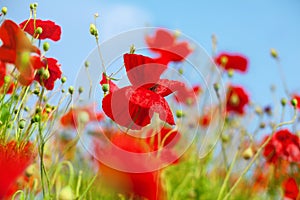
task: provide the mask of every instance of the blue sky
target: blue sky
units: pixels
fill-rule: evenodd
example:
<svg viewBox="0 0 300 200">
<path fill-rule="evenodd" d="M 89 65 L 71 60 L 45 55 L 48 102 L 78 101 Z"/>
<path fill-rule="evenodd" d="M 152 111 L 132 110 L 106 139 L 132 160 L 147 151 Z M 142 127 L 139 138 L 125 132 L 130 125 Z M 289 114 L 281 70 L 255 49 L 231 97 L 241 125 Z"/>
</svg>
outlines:
<svg viewBox="0 0 300 200">
<path fill-rule="evenodd" d="M 233 82 L 245 85 L 253 100 L 265 104 L 272 103 L 272 97 L 269 89 L 271 84 L 275 84 L 278 89 L 278 98 L 284 96 L 279 74 L 276 64 L 269 55 L 269 49 L 273 47 L 278 50 L 289 88 L 293 91 L 300 91 L 300 82 L 298 77 L 300 72 L 299 60 L 300 56 L 300 1 L 296 0 L 283 1 L 277 0 L 231 0 L 223 1 L 213 0 L 209 1 L 193 0 L 189 1 L 159 0 L 144 1 L 130 0 L 112 0 L 108 1 L 98 0 L 89 0 L 81 1 L 77 0 L 65 1 L 52 0 L 50 1 L 38 1 L 38 18 L 45 19 L 50 19 L 62 26 L 63 31 L 62 40 L 56 43 L 51 42 L 51 48 L 48 55 L 55 57 L 59 60 L 68 79 L 73 81 L 79 68 L 88 54 L 95 46 L 95 42 L 89 34 L 89 25 L 93 20 L 93 13 L 98 12 L 100 16 L 98 22 L 101 39 L 107 39 L 120 32 L 134 28 L 148 25 L 166 27 L 172 29 L 178 29 L 195 40 L 209 52 L 211 51 L 211 36 L 213 32 L 218 38 L 218 49 L 222 51 L 239 52 L 245 54 L 250 60 L 249 72 L 245 75 L 235 75 Z M 2 0 L 0 6 L 8 6 L 8 18 L 21 22 L 29 16 L 29 4 L 34 1 Z"/>
</svg>

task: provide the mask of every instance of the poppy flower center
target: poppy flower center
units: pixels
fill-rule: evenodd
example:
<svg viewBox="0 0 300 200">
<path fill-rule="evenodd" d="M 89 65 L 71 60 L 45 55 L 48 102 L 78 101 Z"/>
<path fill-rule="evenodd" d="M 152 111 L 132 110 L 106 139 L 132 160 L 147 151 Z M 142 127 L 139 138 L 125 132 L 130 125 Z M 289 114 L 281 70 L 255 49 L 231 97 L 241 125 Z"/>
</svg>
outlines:
<svg viewBox="0 0 300 200">
<path fill-rule="evenodd" d="M 228 57 L 226 56 L 222 56 L 221 59 L 221 65 L 224 66 L 228 63 Z"/>
<path fill-rule="evenodd" d="M 230 104 L 234 106 L 237 106 L 239 104 L 240 100 L 238 95 L 236 94 L 232 94 L 230 98 Z"/>
</svg>

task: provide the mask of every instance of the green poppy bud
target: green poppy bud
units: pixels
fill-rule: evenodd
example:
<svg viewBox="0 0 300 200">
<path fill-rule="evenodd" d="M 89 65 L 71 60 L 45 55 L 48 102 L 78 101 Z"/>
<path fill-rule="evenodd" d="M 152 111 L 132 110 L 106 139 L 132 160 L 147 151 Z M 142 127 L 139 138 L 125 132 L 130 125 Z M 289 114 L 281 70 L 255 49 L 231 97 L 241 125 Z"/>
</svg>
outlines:
<svg viewBox="0 0 300 200">
<path fill-rule="evenodd" d="M 278 54 L 276 50 L 277 49 L 271 48 L 270 51 L 271 56 L 274 58 L 278 58 Z"/>
<path fill-rule="evenodd" d="M 291 103 L 294 107 L 296 107 L 298 103 L 297 99 L 293 99 L 292 98 Z"/>
<path fill-rule="evenodd" d="M 182 110 L 177 110 L 176 112 L 176 116 L 177 118 L 181 118 L 184 117 L 185 114 L 184 113 Z"/>
<path fill-rule="evenodd" d="M 248 147 L 243 153 L 242 155 L 245 160 L 248 160 L 253 157 L 253 153 L 254 155 L 252 148 L 250 147 Z"/>
<path fill-rule="evenodd" d="M 47 42 L 44 42 L 43 45 L 43 49 L 45 52 L 49 50 L 50 46 L 51 45 Z"/>
<path fill-rule="evenodd" d="M 109 91 L 109 84 L 103 84 L 102 87 L 103 92 L 105 93 Z"/>
<path fill-rule="evenodd" d="M 1 13 L 2 11 L 3 15 L 6 15 L 7 13 L 7 7 L 2 7 Z"/>
<path fill-rule="evenodd" d="M 74 87 L 72 86 L 70 86 L 68 90 L 71 95 L 74 93 Z"/>
<path fill-rule="evenodd" d="M 284 106 L 286 105 L 287 101 L 285 98 L 282 98 L 281 101 L 281 105 Z"/>
<path fill-rule="evenodd" d="M 26 121 L 23 119 L 22 118 L 19 122 L 19 127 L 20 129 L 24 129 L 26 125 Z"/>
<path fill-rule="evenodd" d="M 61 80 L 62 83 L 64 83 L 68 80 L 67 79 L 66 77 L 62 77 Z"/>
<path fill-rule="evenodd" d="M 41 27 L 37 27 L 35 31 L 37 35 L 38 34 L 40 34 L 44 31 L 43 30 Z"/>
</svg>

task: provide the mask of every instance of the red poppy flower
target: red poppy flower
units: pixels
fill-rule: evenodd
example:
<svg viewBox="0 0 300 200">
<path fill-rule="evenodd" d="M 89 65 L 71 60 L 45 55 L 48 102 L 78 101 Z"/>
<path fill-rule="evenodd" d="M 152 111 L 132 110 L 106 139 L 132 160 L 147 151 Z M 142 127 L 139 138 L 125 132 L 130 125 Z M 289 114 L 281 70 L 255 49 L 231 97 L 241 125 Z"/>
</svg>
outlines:
<svg viewBox="0 0 300 200">
<path fill-rule="evenodd" d="M 38 35 L 40 36 L 37 38 L 42 40 L 45 39 L 50 39 L 54 41 L 56 41 L 60 40 L 61 36 L 61 28 L 58 24 L 57 26 L 53 21 L 48 20 L 44 20 L 36 19 L 35 22 L 35 26 L 36 28 L 41 27 L 42 29 L 42 33 Z M 37 37 L 37 34 L 35 33 L 34 24 L 34 19 L 30 19 L 28 23 L 27 22 L 29 20 L 26 20 L 20 24 L 20 27 L 23 29 L 25 25 L 26 25 L 25 29 L 23 30 L 34 37 Z M 25 24 L 27 23 L 27 25 Z"/>
<path fill-rule="evenodd" d="M 23 85 L 30 85 L 34 78 L 34 71 L 43 66 L 38 56 L 33 56 L 30 54 L 35 53 L 40 54 L 39 49 L 31 44 L 31 43 L 24 33 L 17 24 L 10 20 L 5 20 L 2 24 L 0 28 L 0 38 L 2 41 L 2 45 L 0 48 L 0 61 L 7 63 L 15 64 L 15 65 L 18 70 L 20 74 L 17 80 Z"/>
<path fill-rule="evenodd" d="M 200 117 L 198 122 L 200 123 L 198 124 L 204 128 L 208 127 L 211 121 L 211 115 L 209 114 L 205 114 Z"/>
<path fill-rule="evenodd" d="M 226 105 L 226 111 L 230 113 L 243 114 L 244 114 L 245 111 L 244 110 L 245 106 L 249 103 L 249 99 L 248 95 L 244 89 L 245 88 L 238 86 L 236 86 L 230 85 L 227 92 Z"/>
<path fill-rule="evenodd" d="M 190 106 L 195 104 L 197 100 L 197 97 L 201 91 L 201 89 L 199 85 L 195 86 L 191 89 L 187 88 L 188 87 L 183 87 L 181 91 L 180 89 L 174 96 L 175 100 L 179 103 L 183 103 Z"/>
<path fill-rule="evenodd" d="M 151 50 L 156 53 L 160 54 L 161 58 L 162 61 L 163 59 L 166 63 L 164 64 L 166 64 L 171 61 L 178 62 L 184 60 L 192 51 L 189 47 L 189 43 L 185 41 L 181 42 L 176 41 L 176 36 L 168 31 L 164 29 L 158 29 L 153 37 L 149 36 L 146 36 L 146 42 L 150 49 Z"/>
<path fill-rule="evenodd" d="M 8 192 L 13 185 L 17 179 L 24 171 L 33 161 L 35 154 L 33 150 L 33 145 L 30 143 L 25 143 L 17 144 L 17 142 L 13 141 L 10 142 L 6 144 L 0 144 L 0 199 L 1 199 L 9 196 Z"/>
<path fill-rule="evenodd" d="M 71 108 L 66 114 L 61 117 L 60 121 L 63 127 L 70 127 L 77 128 L 79 124 L 84 125 L 84 127 L 87 123 L 101 121 L 104 117 L 102 113 L 95 113 L 95 105 L 94 104 L 90 105 L 82 107 Z"/>
<path fill-rule="evenodd" d="M 263 154 L 269 164 L 270 163 L 276 164 L 279 159 L 288 160 L 286 161 L 293 162 L 300 162 L 300 144 L 298 136 L 297 136 L 293 134 L 287 129 L 283 129 L 276 132 L 273 136 L 271 140 L 267 145 L 264 150 Z"/>
<path fill-rule="evenodd" d="M 293 94 L 293 99 L 296 99 L 298 103 L 297 106 L 297 107 L 300 111 L 300 95 L 296 94 Z"/>
<path fill-rule="evenodd" d="M 60 65 L 56 59 L 52 58 L 45 58 L 47 57 L 43 58 L 44 68 L 41 68 L 35 76 L 35 80 L 37 81 L 48 90 L 52 90 L 54 88 L 54 84 L 57 79 L 61 78 L 62 72 L 60 68 Z M 47 72 L 49 72 L 48 77 L 44 77 L 43 72 L 43 70 L 45 74 L 45 70 L 47 74 Z"/>
<path fill-rule="evenodd" d="M 112 78 L 109 78 L 104 72 L 102 75 L 102 80 L 100 81 L 100 85 L 108 84 L 109 86 L 109 93 L 113 92 L 118 89 L 119 89 L 115 83 L 110 79 Z"/>
<path fill-rule="evenodd" d="M 284 181 L 283 186 L 284 193 L 284 197 L 289 199 L 292 200 L 297 200 L 298 195 L 299 193 L 299 189 L 297 184 L 294 178 L 288 178 L 288 179 Z"/>
<path fill-rule="evenodd" d="M 103 99 L 102 104 L 102 108 L 107 116 L 120 125 L 128 128 L 137 130 L 149 124 L 154 112 L 158 113 L 161 120 L 173 125 L 175 124 L 173 116 L 168 104 L 164 98 L 166 96 L 174 92 L 179 90 L 179 88 L 183 87 L 183 84 L 177 81 L 173 81 L 165 79 L 160 79 L 160 76 L 167 67 L 158 63 L 158 61 L 145 56 L 133 54 L 125 54 L 124 57 L 125 66 L 129 80 L 132 85 L 124 87 L 106 95 Z"/>
<path fill-rule="evenodd" d="M 109 160 L 115 165 L 109 166 L 106 165 L 100 161 L 98 162 L 101 175 L 106 184 L 118 191 L 124 193 L 128 195 L 134 195 L 134 198 L 145 198 L 149 200 L 165 199 L 164 196 L 164 191 L 163 189 L 159 171 L 147 170 L 151 172 L 131 172 L 121 171 L 117 168 L 119 165 L 126 166 L 131 169 L 146 169 L 150 166 L 149 159 L 142 159 L 135 157 L 126 156 L 120 149 L 124 150 L 126 152 L 137 154 L 148 153 L 146 152 L 152 151 L 144 139 L 134 137 L 124 133 L 117 133 L 112 135 L 110 142 L 117 147 L 111 148 L 105 148 L 104 153 L 102 148 L 99 148 L 99 144 L 95 143 L 95 153 L 100 159 L 104 157 L 109 157 Z"/>
<path fill-rule="evenodd" d="M 226 53 L 222 53 L 215 57 L 214 59 L 216 64 L 222 68 L 226 70 L 230 70 L 230 69 L 241 72 L 246 72 L 248 68 L 248 59 L 244 56 L 240 54 L 232 54 Z"/>
</svg>

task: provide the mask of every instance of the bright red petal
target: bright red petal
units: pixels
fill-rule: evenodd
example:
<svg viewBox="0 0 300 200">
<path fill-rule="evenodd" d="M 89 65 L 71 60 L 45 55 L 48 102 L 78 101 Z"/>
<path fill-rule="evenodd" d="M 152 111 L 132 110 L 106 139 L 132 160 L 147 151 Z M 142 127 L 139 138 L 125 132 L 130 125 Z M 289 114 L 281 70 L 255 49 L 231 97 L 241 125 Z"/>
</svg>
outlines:
<svg viewBox="0 0 300 200">
<path fill-rule="evenodd" d="M 163 29 L 158 29 L 153 37 L 149 36 L 146 37 L 146 42 L 149 47 L 151 47 L 152 50 L 156 51 L 162 48 L 166 47 L 171 46 L 174 44 L 175 40 L 174 34 L 172 34 L 168 31 Z"/>
<path fill-rule="evenodd" d="M 146 84 L 153 84 L 157 83 L 160 78 L 161 74 L 167 69 L 167 66 L 160 63 L 156 60 L 142 55 L 132 54 L 124 54 L 124 64 L 126 69 L 127 75 L 130 81 L 133 86 L 140 86 Z"/>
<path fill-rule="evenodd" d="M 248 60 L 244 55 L 238 54 L 220 53 L 215 59 L 215 63 L 226 70 L 232 69 L 241 72 L 246 72 L 248 69 Z"/>
<path fill-rule="evenodd" d="M 145 126 L 149 124 L 152 116 L 154 112 L 158 112 L 160 119 L 172 125 L 175 124 L 172 113 L 170 109 L 168 104 L 163 97 L 149 90 L 142 88 L 136 88 L 129 86 L 120 89 L 112 93 L 110 93 L 103 98 L 102 105 L 105 114 L 118 124 L 126 127 L 132 129 L 140 129 Z"/>
<path fill-rule="evenodd" d="M 38 39 L 50 39 L 54 41 L 56 41 L 60 40 L 61 36 L 61 27 L 57 25 L 52 21 L 48 20 L 43 20 L 37 19 L 35 20 L 36 28 L 40 26 L 43 30 L 41 34 L 39 35 Z M 30 19 L 24 30 L 28 33 L 34 37 L 38 36 L 35 34 L 34 25 L 34 19 Z M 27 20 L 26 20 L 20 24 L 20 27 L 23 28 L 27 22 Z"/>
<path fill-rule="evenodd" d="M 283 184 L 284 193 L 284 197 L 291 198 L 289 199 L 296 200 L 297 198 L 299 193 L 299 189 L 297 184 L 294 178 L 288 178 Z"/>
</svg>

